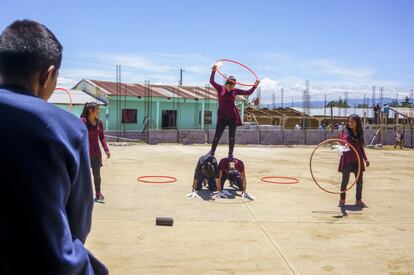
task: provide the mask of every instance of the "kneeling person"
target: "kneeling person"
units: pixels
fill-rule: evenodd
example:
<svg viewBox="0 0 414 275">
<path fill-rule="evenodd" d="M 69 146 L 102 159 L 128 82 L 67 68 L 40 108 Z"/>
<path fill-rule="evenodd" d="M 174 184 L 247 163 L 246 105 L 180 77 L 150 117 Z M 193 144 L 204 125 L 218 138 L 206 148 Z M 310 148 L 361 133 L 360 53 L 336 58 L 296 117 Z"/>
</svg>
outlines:
<svg viewBox="0 0 414 275">
<path fill-rule="evenodd" d="M 214 156 L 206 155 L 199 158 L 198 162 L 195 170 L 192 191 L 197 191 L 202 189 L 203 184 L 204 180 L 208 182 L 208 189 L 211 191 L 216 191 L 220 183 L 219 180 L 219 171 L 217 161 Z"/>
<path fill-rule="evenodd" d="M 223 190 L 225 181 L 229 180 L 230 184 L 237 187 L 242 193 L 242 198 L 255 199 L 246 192 L 247 183 L 246 179 L 244 163 L 240 160 L 236 158 L 228 159 L 230 158 L 224 158 L 220 160 L 219 167 L 220 171 L 219 175 L 220 181 L 219 191 Z"/>
</svg>

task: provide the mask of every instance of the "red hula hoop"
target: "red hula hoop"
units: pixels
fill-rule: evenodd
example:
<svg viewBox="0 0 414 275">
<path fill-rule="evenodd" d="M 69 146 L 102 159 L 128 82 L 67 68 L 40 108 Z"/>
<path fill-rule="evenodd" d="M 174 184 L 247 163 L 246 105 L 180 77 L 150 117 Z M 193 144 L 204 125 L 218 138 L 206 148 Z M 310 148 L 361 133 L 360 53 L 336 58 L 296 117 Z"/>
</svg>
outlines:
<svg viewBox="0 0 414 275">
<path fill-rule="evenodd" d="M 266 176 L 261 178 L 261 181 L 274 184 L 294 184 L 299 183 L 299 181 L 298 179 L 293 177 L 279 176 Z M 268 179 L 285 179 L 292 180 L 291 182 L 287 181 L 273 181 Z"/>
<path fill-rule="evenodd" d="M 164 184 L 176 182 L 178 180 L 174 177 L 168 176 L 141 176 L 137 178 L 138 181 L 146 183 L 159 184 Z M 169 179 L 166 181 L 160 181 L 144 180 L 149 178 L 158 178 Z"/>
<path fill-rule="evenodd" d="M 233 60 L 227 59 L 220 59 L 215 62 L 216 65 L 219 62 L 223 61 L 226 62 L 230 62 L 239 65 L 243 67 L 249 71 L 255 76 L 256 80 L 260 80 L 259 79 L 255 72 L 245 65 L 239 62 Z M 226 75 L 221 72 L 220 71 L 217 66 L 217 72 L 224 78 L 229 81 L 234 83 L 234 81 L 230 80 Z M 254 84 L 246 84 L 238 82 L 235 82 L 235 84 L 242 86 L 254 86 Z"/>
<path fill-rule="evenodd" d="M 57 87 L 59 88 L 55 88 L 55 90 L 59 90 L 64 91 L 68 94 L 70 102 L 69 109 L 69 110 L 67 111 L 72 112 L 72 98 L 70 93 L 69 90 L 68 90 L 65 88 Z"/>
<path fill-rule="evenodd" d="M 361 170 L 361 161 L 357 151 L 356 150 L 353 145 L 344 140 L 335 138 L 331 138 L 333 139 L 328 139 L 318 144 L 313 151 L 310 158 L 310 172 L 313 180 L 319 188 L 328 193 L 333 194 L 338 194 L 345 193 L 351 189 L 356 183 L 358 180 L 360 176 Z M 356 156 L 357 156 L 358 168 L 358 172 L 353 183 L 344 191 L 335 192 L 331 191 L 328 190 L 319 185 L 319 184 L 314 176 L 312 168 L 312 160 L 315 152 L 320 146 L 324 144 L 332 141 L 336 141 L 342 143 L 348 144 L 353 151 Z"/>
</svg>

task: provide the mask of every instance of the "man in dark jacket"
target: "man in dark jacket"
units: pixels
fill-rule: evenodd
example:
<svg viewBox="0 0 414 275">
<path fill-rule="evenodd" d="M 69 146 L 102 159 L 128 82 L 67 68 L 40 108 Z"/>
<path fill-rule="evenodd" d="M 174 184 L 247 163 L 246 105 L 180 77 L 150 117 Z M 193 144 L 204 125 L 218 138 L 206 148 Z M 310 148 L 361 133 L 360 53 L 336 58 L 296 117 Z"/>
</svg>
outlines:
<svg viewBox="0 0 414 275">
<path fill-rule="evenodd" d="M 196 194 L 195 192 L 201 190 L 204 182 L 207 181 L 208 185 L 208 189 L 211 191 L 216 191 L 219 183 L 219 172 L 218 165 L 217 161 L 215 157 L 210 155 L 205 155 L 200 157 L 197 163 L 194 174 L 194 178 L 192 186 L 192 192 L 188 196 L 194 197 Z"/>
<path fill-rule="evenodd" d="M 81 121 L 73 115 L 46 102 L 54 91 L 62 58 L 62 46 L 50 30 L 42 24 L 28 20 L 14 22 L 0 34 L 0 162 L 1 172 L 0 188 L 2 196 L 0 203 L 0 274 L 108 274 L 107 269 L 83 246 L 90 230 L 93 201 L 91 177 L 89 165 L 87 131 Z"/>
</svg>

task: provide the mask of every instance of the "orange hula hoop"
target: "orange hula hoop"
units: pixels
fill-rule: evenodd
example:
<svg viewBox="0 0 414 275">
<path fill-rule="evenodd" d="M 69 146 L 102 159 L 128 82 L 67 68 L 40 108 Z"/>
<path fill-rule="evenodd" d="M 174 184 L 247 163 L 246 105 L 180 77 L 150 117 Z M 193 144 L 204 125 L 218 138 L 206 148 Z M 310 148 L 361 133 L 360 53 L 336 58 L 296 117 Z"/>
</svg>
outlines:
<svg viewBox="0 0 414 275">
<path fill-rule="evenodd" d="M 166 184 L 175 182 L 178 180 L 174 177 L 168 176 L 141 176 L 137 178 L 137 181 L 144 182 L 142 183 L 160 184 Z M 150 178 L 160 178 L 167 179 L 167 181 L 159 181 L 145 180 Z"/>
<path fill-rule="evenodd" d="M 216 64 L 220 62 L 228 62 L 236 64 L 243 67 L 253 74 L 257 81 L 259 79 L 255 72 L 251 69 L 245 65 L 239 62 L 233 60 L 227 59 L 220 59 L 215 62 L 215 64 Z M 247 86 L 251 87 L 255 85 L 254 83 L 252 84 L 246 84 L 238 82 L 235 82 L 231 80 L 216 67 L 216 71 L 224 78 L 228 81 L 232 82 L 235 84 L 242 86 Z"/>
<path fill-rule="evenodd" d="M 262 177 L 260 180 L 267 183 L 278 184 L 294 184 L 299 183 L 299 180 L 297 178 L 284 176 L 264 176 L 266 177 Z M 281 179 L 292 180 L 290 181 L 279 181 L 269 180 L 271 179 Z"/>
<path fill-rule="evenodd" d="M 354 146 L 344 140 L 336 138 L 331 138 L 333 139 L 328 139 L 318 144 L 313 151 L 310 158 L 310 164 L 309 162 L 310 168 L 310 172 L 313 180 L 318 187 L 324 191 L 331 194 L 338 194 L 345 193 L 353 187 L 359 179 L 361 171 L 361 160 L 358 153 L 354 147 Z M 358 167 L 358 172 L 353 183 L 344 191 L 335 192 L 331 191 L 328 190 L 322 187 L 317 181 L 313 173 L 312 166 L 312 161 L 314 154 L 318 148 L 324 144 L 333 141 L 348 144 L 353 151 L 357 157 Z"/>
<path fill-rule="evenodd" d="M 70 93 L 68 89 L 59 87 L 57 88 L 55 88 L 55 90 L 59 90 L 64 91 L 68 94 L 70 103 L 69 108 L 69 110 L 67 111 L 72 112 L 72 98 Z"/>
</svg>

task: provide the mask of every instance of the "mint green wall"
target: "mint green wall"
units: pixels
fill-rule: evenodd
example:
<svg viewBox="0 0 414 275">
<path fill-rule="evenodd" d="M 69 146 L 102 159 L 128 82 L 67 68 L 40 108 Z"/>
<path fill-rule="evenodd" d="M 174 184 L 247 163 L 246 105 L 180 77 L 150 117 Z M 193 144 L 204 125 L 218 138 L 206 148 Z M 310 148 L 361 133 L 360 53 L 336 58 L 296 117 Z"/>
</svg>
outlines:
<svg viewBox="0 0 414 275">
<path fill-rule="evenodd" d="M 77 117 L 80 117 L 84 107 L 83 103 L 82 105 L 72 105 L 72 108 L 71 113 Z M 100 111 L 101 109 L 100 116 L 100 120 L 104 122 L 104 125 L 106 128 L 105 123 L 105 119 L 106 107 L 104 106 L 100 106 Z M 69 109 L 69 104 L 53 104 L 56 106 L 64 110 L 68 111 Z"/>
<path fill-rule="evenodd" d="M 78 117 L 80 117 L 80 115 L 82 112 L 84 105 L 72 105 L 72 109 L 71 113 Z M 63 110 L 68 111 L 69 109 L 69 104 L 53 104 Z"/>
<path fill-rule="evenodd" d="M 139 131 L 144 128 L 143 121 L 145 114 L 145 98 L 129 97 L 122 97 L 122 99 L 117 100 L 116 96 L 109 96 L 109 118 L 108 122 L 109 130 L 132 131 Z M 162 110 L 177 110 L 177 125 L 178 129 L 201 129 L 201 124 L 199 124 L 199 114 L 202 108 L 201 107 L 203 100 L 187 99 L 171 99 L 152 97 L 151 129 L 156 129 L 157 123 L 157 101 L 159 103 L 158 125 L 160 130 L 162 126 Z M 218 104 L 217 100 L 204 101 L 205 107 L 205 111 L 212 111 L 212 125 L 205 125 L 205 129 L 214 129 L 216 124 Z M 131 124 L 122 124 L 121 121 L 122 117 L 121 110 L 123 109 L 137 109 L 137 123 Z M 104 109 L 102 107 L 101 116 L 104 122 L 105 113 Z M 237 105 L 241 107 L 242 101 L 237 101 Z"/>
<path fill-rule="evenodd" d="M 143 126 L 142 122 L 144 117 L 144 99 L 139 99 L 135 97 L 126 97 L 125 101 L 123 96 L 121 100 L 116 100 L 116 97 L 109 97 L 109 105 L 108 103 L 109 111 L 109 117 L 108 122 L 109 130 L 122 130 L 120 131 L 142 130 Z M 138 109 L 137 116 L 137 123 L 131 124 L 130 123 L 126 124 L 121 123 L 122 119 L 122 109 Z"/>
</svg>

